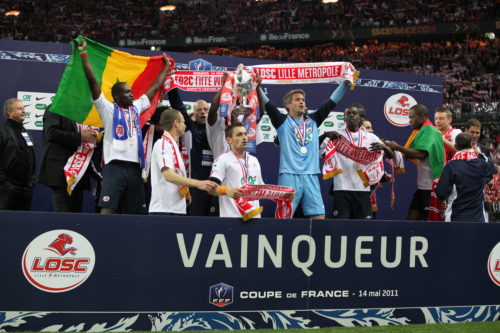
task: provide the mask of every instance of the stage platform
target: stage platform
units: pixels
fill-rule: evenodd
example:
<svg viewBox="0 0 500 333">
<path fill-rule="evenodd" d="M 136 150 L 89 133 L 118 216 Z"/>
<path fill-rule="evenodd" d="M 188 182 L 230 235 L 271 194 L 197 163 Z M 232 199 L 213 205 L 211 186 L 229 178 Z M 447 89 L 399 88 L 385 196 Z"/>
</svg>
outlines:
<svg viewBox="0 0 500 333">
<path fill-rule="evenodd" d="M 281 328 L 307 328 L 364 325 L 397 325 L 499 320 L 500 307 L 500 224 L 387 221 L 255 219 L 245 223 L 241 219 L 49 213 L 43 212 L 1 212 L 0 217 L 2 231 L 0 238 L 0 331 L 148 331 Z"/>
</svg>

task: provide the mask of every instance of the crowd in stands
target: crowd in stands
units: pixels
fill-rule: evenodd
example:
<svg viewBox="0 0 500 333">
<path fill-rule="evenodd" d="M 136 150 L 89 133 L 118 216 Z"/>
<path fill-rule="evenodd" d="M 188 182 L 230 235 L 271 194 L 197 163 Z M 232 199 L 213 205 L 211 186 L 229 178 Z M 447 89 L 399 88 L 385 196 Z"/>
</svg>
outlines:
<svg viewBox="0 0 500 333">
<path fill-rule="evenodd" d="M 359 43 L 351 42 L 344 46 L 332 43 L 310 47 L 272 47 L 265 45 L 252 48 L 233 47 L 227 48 L 214 48 L 192 51 L 194 53 L 297 62 L 349 61 L 353 63 L 357 68 L 442 76 L 444 80 L 443 95 L 443 103 L 450 105 L 468 103 L 472 105 L 479 103 L 490 106 L 500 100 L 499 58 L 500 42 L 499 38 L 491 39 L 484 38 L 466 38 L 462 40 L 420 41 L 397 42 L 374 40 Z"/>
<path fill-rule="evenodd" d="M 0 38 L 5 39 L 12 39 L 44 41 L 67 41 L 79 35 L 84 35 L 93 38 L 123 38 L 215 34 L 229 34 L 277 31 L 295 31 L 304 30 L 421 25 L 445 22 L 491 20 L 500 16 L 500 7 L 495 1 L 459 0 L 408 0 L 340 1 L 336 3 L 324 4 L 319 1 L 282 0 L 274 1 L 232 1 L 226 0 L 192 1 L 178 5 L 174 11 L 160 11 L 161 2 L 156 0 L 106 0 L 98 1 L 46 0 L 36 1 L 4 0 L 0 6 L 0 15 L 13 10 L 21 11 L 19 16 L 4 16 L 0 26 Z"/>
</svg>

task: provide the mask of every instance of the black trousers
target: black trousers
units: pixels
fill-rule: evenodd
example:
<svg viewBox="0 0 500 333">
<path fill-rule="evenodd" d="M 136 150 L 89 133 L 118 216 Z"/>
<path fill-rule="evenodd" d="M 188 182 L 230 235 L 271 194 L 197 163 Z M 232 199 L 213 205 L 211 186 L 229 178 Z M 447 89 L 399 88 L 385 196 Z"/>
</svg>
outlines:
<svg viewBox="0 0 500 333">
<path fill-rule="evenodd" d="M 73 212 L 77 213 L 82 212 L 83 192 L 83 185 L 80 181 L 73 190 L 70 196 L 67 191 L 67 187 L 52 187 L 53 211 L 56 212 Z"/>
<path fill-rule="evenodd" d="M 190 187 L 190 193 L 192 197 L 192 201 L 190 207 L 190 212 L 191 216 L 219 216 L 219 204 L 218 197 L 212 196 L 205 191 L 202 191 L 196 188 Z"/>
<path fill-rule="evenodd" d="M 33 194 L 33 186 L 18 186 L 13 184 L 6 180 L 0 187 L 0 210 L 26 211 L 30 210 Z"/>
</svg>

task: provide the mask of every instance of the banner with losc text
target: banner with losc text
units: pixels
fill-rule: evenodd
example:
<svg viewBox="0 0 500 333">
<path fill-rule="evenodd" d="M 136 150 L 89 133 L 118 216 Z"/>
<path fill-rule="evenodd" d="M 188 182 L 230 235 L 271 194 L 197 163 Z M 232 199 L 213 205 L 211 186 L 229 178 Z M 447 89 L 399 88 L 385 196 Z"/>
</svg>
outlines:
<svg viewBox="0 0 500 333">
<path fill-rule="evenodd" d="M 3 230 L 0 236 L 1 265 L 0 282 L 6 287 L 0 289 L 0 311 L 142 312 L 181 311 L 242 311 L 397 308 L 482 305 L 495 305 L 500 298 L 500 224 L 361 221 L 331 221 L 255 219 L 246 223 L 238 219 L 140 216 L 119 216 L 17 212 L 0 212 Z"/>
</svg>

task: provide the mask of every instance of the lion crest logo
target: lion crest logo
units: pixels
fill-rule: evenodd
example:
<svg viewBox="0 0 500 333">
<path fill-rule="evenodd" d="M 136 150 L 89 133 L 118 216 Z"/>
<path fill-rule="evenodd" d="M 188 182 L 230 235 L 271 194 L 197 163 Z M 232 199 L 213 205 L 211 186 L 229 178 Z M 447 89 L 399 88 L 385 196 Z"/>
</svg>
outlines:
<svg viewBox="0 0 500 333">
<path fill-rule="evenodd" d="M 71 255 L 76 255 L 77 248 L 72 247 L 67 249 L 65 245 L 72 244 L 73 240 L 73 238 L 67 234 L 64 233 L 59 235 L 57 239 L 52 242 L 49 246 L 51 251 L 58 253 L 60 256 L 64 256 L 68 253 L 73 254 Z"/>
<path fill-rule="evenodd" d="M 396 103 L 403 107 L 409 107 L 410 105 L 408 102 L 407 104 L 408 100 L 409 100 L 407 96 L 403 95 L 401 97 Z"/>
</svg>

